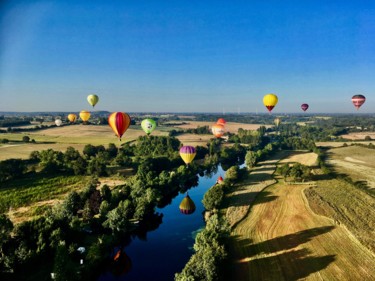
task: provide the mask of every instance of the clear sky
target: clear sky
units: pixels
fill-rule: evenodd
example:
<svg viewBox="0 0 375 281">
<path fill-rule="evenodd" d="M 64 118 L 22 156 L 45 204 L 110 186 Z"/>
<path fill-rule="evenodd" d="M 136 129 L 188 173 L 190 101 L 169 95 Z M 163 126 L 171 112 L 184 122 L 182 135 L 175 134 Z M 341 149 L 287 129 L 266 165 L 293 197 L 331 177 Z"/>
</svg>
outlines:
<svg viewBox="0 0 375 281">
<path fill-rule="evenodd" d="M 265 1 L 261 0 L 235 1 L 182 0 L 178 1 L 157 0 L 89 1 L 80 0 L 50 1 L 32 1 L 2 0 L 0 6 L 0 111 L 77 111 L 90 108 L 86 100 L 88 94 L 95 93 L 101 98 L 95 109 L 101 110 L 133 112 L 142 111 L 169 112 L 267 112 L 261 101 L 266 93 L 275 93 L 280 99 L 273 112 L 301 112 L 300 105 L 307 102 L 310 106 L 309 112 L 357 112 L 351 102 L 353 94 L 364 94 L 368 99 L 358 112 L 369 113 L 375 112 L 375 1 L 318 1 Z"/>
</svg>

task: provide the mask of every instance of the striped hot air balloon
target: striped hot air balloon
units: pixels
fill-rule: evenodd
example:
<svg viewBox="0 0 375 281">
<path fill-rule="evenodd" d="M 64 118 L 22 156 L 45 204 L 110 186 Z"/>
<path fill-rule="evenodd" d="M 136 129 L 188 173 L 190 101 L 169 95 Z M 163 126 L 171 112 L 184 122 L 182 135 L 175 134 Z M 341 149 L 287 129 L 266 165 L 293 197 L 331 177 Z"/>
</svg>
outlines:
<svg viewBox="0 0 375 281">
<path fill-rule="evenodd" d="M 188 193 L 183 200 L 181 202 L 179 206 L 180 212 L 187 215 L 194 213 L 194 212 L 196 209 L 195 203 L 193 201 L 189 196 Z"/>
<path fill-rule="evenodd" d="M 196 153 L 196 149 L 192 146 L 182 146 L 179 152 L 182 159 L 187 165 L 192 162 L 195 157 Z"/>
<path fill-rule="evenodd" d="M 109 125 L 115 133 L 117 137 L 121 140 L 122 135 L 123 135 L 130 125 L 131 121 L 131 120 L 130 116 L 126 113 L 120 112 L 115 112 L 111 114 L 110 113 L 108 120 Z"/>
<path fill-rule="evenodd" d="M 309 105 L 305 103 L 301 105 L 301 109 L 304 111 L 306 111 L 309 107 Z"/>
<path fill-rule="evenodd" d="M 215 137 L 219 138 L 223 136 L 225 132 L 224 126 L 220 124 L 214 124 L 212 127 L 212 132 Z"/>
<path fill-rule="evenodd" d="M 357 109 L 357 110 L 363 105 L 366 100 L 365 96 L 361 95 L 354 95 L 352 98 L 352 102 Z"/>
<path fill-rule="evenodd" d="M 278 101 L 278 97 L 274 94 L 268 94 L 263 97 L 263 102 L 265 106 L 268 110 L 270 113 L 276 105 Z"/>
</svg>

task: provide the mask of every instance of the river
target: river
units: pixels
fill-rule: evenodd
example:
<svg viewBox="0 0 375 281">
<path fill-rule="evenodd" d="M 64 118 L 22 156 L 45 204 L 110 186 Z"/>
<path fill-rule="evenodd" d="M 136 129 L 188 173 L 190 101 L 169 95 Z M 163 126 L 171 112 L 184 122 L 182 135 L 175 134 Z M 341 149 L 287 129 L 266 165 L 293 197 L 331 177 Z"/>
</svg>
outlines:
<svg viewBox="0 0 375 281">
<path fill-rule="evenodd" d="M 180 213 L 179 209 L 179 205 L 186 194 L 180 194 L 174 198 L 170 204 L 161 209 L 157 209 L 156 211 L 163 214 L 162 222 L 156 230 L 148 232 L 146 241 L 135 237 L 125 249 L 125 251 L 131 261 L 131 270 L 122 276 L 115 276 L 109 272 L 101 276 L 97 281 L 110 281 L 114 280 L 135 281 L 163 281 L 174 280 L 174 274 L 181 271 L 193 253 L 193 246 L 196 233 L 204 226 L 204 222 L 202 214 L 204 208 L 201 202 L 206 191 L 213 186 L 220 175 L 224 177 L 225 171 L 219 166 L 216 173 L 213 173 L 209 176 L 199 177 L 198 186 L 192 188 L 188 191 L 189 195 L 196 205 L 196 210 L 193 214 L 187 215 Z"/>
</svg>

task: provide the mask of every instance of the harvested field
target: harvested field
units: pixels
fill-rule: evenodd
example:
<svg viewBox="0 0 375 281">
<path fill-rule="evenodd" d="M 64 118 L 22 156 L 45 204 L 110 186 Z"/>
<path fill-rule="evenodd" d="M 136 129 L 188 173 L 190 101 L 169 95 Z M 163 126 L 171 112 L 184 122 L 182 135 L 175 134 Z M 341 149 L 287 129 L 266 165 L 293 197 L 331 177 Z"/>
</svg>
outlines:
<svg viewBox="0 0 375 281">
<path fill-rule="evenodd" d="M 310 166 L 314 166 L 316 163 L 318 155 L 316 153 L 310 152 L 293 151 L 290 156 L 283 159 L 278 163 L 296 163 L 296 162 L 300 163 L 304 165 Z"/>
<path fill-rule="evenodd" d="M 343 137 L 344 139 L 355 140 L 364 140 L 366 136 L 368 136 L 372 137 L 370 138 L 375 140 L 375 132 L 354 132 L 356 133 L 351 133 L 340 136 Z"/>
<path fill-rule="evenodd" d="M 328 156 L 327 163 L 333 166 L 333 168 L 337 173 L 341 173 L 349 176 L 354 182 L 361 181 L 368 185 L 367 186 L 371 188 L 375 188 L 375 176 L 374 172 L 375 166 L 375 150 L 364 147 L 356 146 L 350 146 L 346 147 L 338 148 L 334 149 L 330 149 L 327 153 Z"/>
<path fill-rule="evenodd" d="M 227 122 L 225 126 L 225 131 L 233 133 L 237 133 L 239 128 L 241 128 L 247 130 L 257 130 L 260 126 L 265 126 L 266 128 L 273 127 L 273 125 L 253 124 L 239 123 L 231 122 Z M 177 128 L 189 129 L 193 129 L 198 127 L 207 126 L 211 127 L 214 123 L 215 122 L 199 121 L 183 121 L 188 124 L 173 126 Z"/>
<path fill-rule="evenodd" d="M 295 185 L 291 186 L 280 184 L 276 184 L 265 189 L 268 197 L 275 198 L 270 201 L 263 202 L 261 198 L 255 200 L 249 215 L 234 228 L 232 235 L 232 241 L 230 249 L 230 255 L 233 261 L 230 272 L 231 280 L 362 280 L 372 280 L 375 273 L 375 255 L 365 247 L 343 227 L 335 225 L 332 220 L 315 214 L 310 208 L 303 193 L 306 186 L 302 185 Z"/>
</svg>

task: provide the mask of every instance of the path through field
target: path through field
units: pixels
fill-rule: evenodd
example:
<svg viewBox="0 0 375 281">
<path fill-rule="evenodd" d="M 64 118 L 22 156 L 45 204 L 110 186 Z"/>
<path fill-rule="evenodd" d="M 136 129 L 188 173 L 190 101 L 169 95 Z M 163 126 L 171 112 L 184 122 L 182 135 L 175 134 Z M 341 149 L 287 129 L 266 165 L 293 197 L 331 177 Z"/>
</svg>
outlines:
<svg viewBox="0 0 375 281">
<path fill-rule="evenodd" d="M 230 252 L 234 262 L 231 269 L 231 280 L 362 280 L 374 280 L 375 268 L 375 256 L 358 242 L 345 228 L 334 225 L 330 219 L 314 214 L 310 209 L 303 194 L 303 190 L 307 186 L 299 185 L 290 185 L 276 184 L 264 190 L 268 192 L 268 195 L 277 199 L 264 203 L 255 203 L 247 217 L 233 229 L 233 243 Z"/>
</svg>

